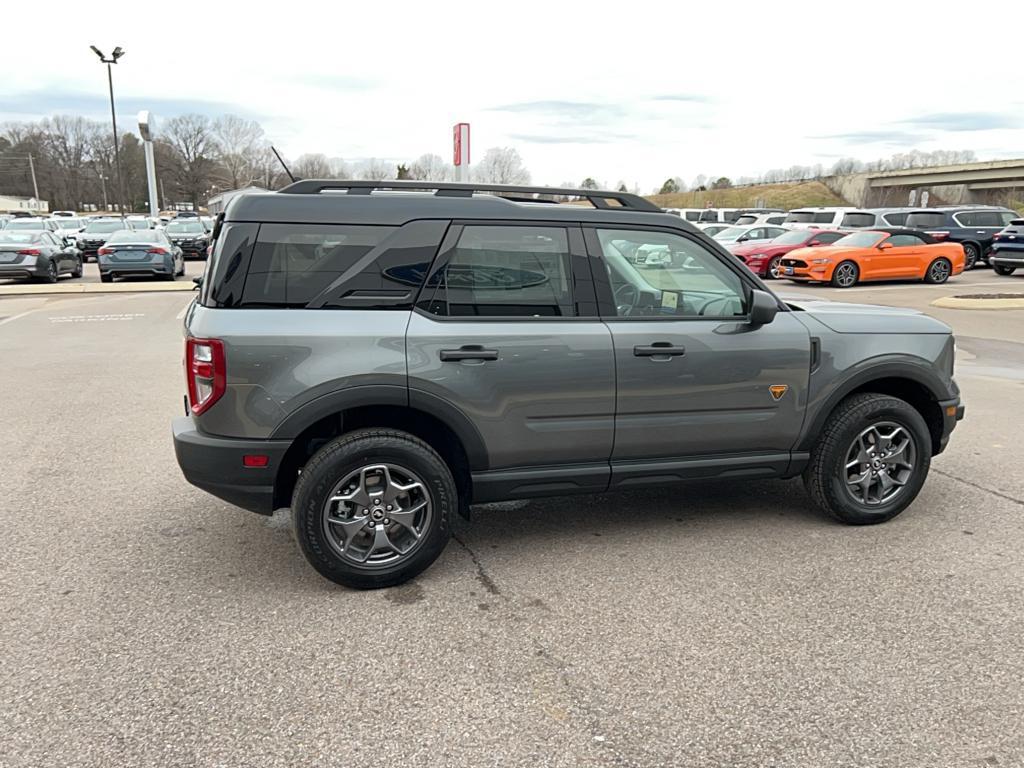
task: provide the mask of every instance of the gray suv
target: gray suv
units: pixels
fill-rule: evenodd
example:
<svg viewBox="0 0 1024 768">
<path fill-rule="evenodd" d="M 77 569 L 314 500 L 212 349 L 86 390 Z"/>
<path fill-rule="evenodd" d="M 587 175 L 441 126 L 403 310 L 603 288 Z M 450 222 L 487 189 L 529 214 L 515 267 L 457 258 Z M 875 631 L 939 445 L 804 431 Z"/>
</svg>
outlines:
<svg viewBox="0 0 1024 768">
<path fill-rule="evenodd" d="M 953 378 L 954 340 L 947 325 L 915 311 L 824 302 L 785 303 L 730 254 L 685 221 L 627 193 L 423 182 L 303 180 L 278 192 L 238 195 L 216 222 L 211 256 L 197 298 L 185 316 L 186 415 L 172 424 L 177 459 L 189 482 L 231 503 L 262 514 L 291 506 L 297 540 L 310 563 L 328 579 L 357 588 L 383 587 L 406 581 L 433 563 L 450 538 L 454 516 L 475 503 L 565 494 L 629 490 L 700 478 L 788 478 L 802 475 L 810 495 L 824 511 L 851 525 L 891 520 L 914 500 L 964 410 Z M 644 247 L 668 250 L 673 267 L 639 271 L 626 256 Z M 593 207 L 550 203 L 563 195 L 574 195 Z"/>
</svg>

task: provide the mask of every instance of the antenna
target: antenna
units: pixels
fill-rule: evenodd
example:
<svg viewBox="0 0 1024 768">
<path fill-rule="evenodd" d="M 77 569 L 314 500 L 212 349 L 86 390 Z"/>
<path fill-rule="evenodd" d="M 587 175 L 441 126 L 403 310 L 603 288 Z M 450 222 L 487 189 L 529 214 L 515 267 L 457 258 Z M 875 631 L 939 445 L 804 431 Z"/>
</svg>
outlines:
<svg viewBox="0 0 1024 768">
<path fill-rule="evenodd" d="M 276 149 L 272 144 L 271 149 L 274 154 L 290 179 L 294 183 L 296 179 L 289 169 Z"/>
</svg>

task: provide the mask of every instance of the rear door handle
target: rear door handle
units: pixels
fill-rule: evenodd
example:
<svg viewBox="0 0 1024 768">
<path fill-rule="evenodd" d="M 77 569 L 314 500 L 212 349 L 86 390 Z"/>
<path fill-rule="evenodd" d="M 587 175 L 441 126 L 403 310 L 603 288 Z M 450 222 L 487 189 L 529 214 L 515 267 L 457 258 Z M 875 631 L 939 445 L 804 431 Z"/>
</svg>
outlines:
<svg viewBox="0 0 1024 768">
<path fill-rule="evenodd" d="M 468 360 L 491 361 L 498 360 L 499 354 L 498 350 L 494 349 L 486 349 L 481 345 L 464 345 L 458 349 L 440 350 L 440 359 L 445 362 L 452 361 L 463 361 Z"/>
<path fill-rule="evenodd" d="M 674 345 L 668 342 L 655 342 L 650 345 L 642 345 L 634 346 L 633 352 L 634 356 L 641 357 L 662 357 L 681 356 L 685 355 L 685 347 Z"/>
</svg>

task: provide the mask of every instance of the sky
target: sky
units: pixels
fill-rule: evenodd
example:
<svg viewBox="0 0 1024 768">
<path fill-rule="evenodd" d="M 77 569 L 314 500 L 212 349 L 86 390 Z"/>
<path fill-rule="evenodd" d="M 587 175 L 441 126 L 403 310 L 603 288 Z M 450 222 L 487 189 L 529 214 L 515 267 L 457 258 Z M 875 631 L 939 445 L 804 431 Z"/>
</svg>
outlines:
<svg viewBox="0 0 1024 768">
<path fill-rule="evenodd" d="M 474 160 L 493 145 L 517 148 L 537 184 L 578 183 L 586 177 L 649 191 L 670 176 L 754 176 L 773 168 L 832 162 L 848 155 L 867 161 L 912 149 L 974 150 L 981 160 L 1024 156 L 1024 88 L 1020 82 L 1020 33 L 999 31 L 1020 29 L 1017 3 L 976 0 L 953 11 L 925 2 L 683 2 L 489 2 L 353 2 L 145 4 L 110 1 L 90 6 L 55 0 L 46 4 L 46 47 L 38 35 L 11 33 L 39 26 L 39 11 L 21 2 L 5 10 L 0 87 L 0 122 L 32 120 L 61 113 L 109 120 L 106 72 L 88 46 L 127 51 L 113 72 L 119 127 L 132 127 L 138 110 L 150 108 L 158 120 L 187 112 L 239 115 L 259 120 L 273 144 L 290 159 L 311 151 L 356 162 L 369 157 L 406 161 L 428 152 L 450 159 L 452 124 L 470 122 Z"/>
</svg>

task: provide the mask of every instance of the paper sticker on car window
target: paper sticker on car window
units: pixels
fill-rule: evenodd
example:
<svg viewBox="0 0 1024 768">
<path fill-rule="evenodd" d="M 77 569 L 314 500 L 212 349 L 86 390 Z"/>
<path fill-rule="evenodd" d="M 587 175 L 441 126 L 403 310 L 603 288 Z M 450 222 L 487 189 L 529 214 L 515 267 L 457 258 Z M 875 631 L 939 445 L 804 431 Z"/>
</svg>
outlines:
<svg viewBox="0 0 1024 768">
<path fill-rule="evenodd" d="M 662 291 L 662 308 L 674 310 L 678 307 L 678 294 L 668 291 Z"/>
</svg>

